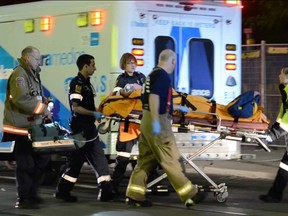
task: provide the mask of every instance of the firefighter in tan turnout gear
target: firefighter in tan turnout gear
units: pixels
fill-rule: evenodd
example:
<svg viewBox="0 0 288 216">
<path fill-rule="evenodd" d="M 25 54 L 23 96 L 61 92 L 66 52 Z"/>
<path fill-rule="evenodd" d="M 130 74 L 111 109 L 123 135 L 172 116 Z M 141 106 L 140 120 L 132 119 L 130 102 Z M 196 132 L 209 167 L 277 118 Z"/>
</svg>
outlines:
<svg viewBox="0 0 288 216">
<path fill-rule="evenodd" d="M 43 201 L 38 195 L 38 190 L 43 172 L 49 161 L 49 155 L 38 155 L 33 152 L 31 141 L 28 138 L 28 127 L 35 124 L 40 124 L 45 116 L 51 119 L 51 115 L 45 103 L 46 98 L 43 95 L 40 77 L 40 72 L 41 56 L 39 50 L 31 45 L 23 49 L 21 56 L 18 60 L 19 64 L 13 71 L 8 80 L 3 121 L 3 136 L 2 141 L 15 141 L 14 155 L 17 166 L 16 167 L 16 183 L 18 196 L 15 208 L 24 208 L 31 209 L 38 208 L 40 203 Z"/>
<path fill-rule="evenodd" d="M 128 205 L 148 207 L 153 205 L 145 196 L 146 192 L 146 182 L 148 176 L 155 166 L 159 163 L 165 172 L 171 184 L 181 200 L 189 207 L 201 201 L 205 198 L 203 194 L 198 193 L 198 188 L 185 176 L 179 161 L 180 157 L 180 153 L 177 148 L 175 138 L 171 127 L 171 123 L 173 108 L 175 108 L 181 112 L 186 113 L 190 110 L 186 107 L 177 105 L 173 107 L 172 98 L 172 88 L 170 82 L 169 74 L 173 72 L 176 64 L 176 55 L 172 50 L 166 49 L 160 53 L 158 64 L 148 76 L 145 82 L 142 93 L 143 115 L 141 122 L 141 134 L 139 138 L 139 155 L 137 165 L 130 178 L 126 193 L 127 198 L 126 201 Z"/>
</svg>

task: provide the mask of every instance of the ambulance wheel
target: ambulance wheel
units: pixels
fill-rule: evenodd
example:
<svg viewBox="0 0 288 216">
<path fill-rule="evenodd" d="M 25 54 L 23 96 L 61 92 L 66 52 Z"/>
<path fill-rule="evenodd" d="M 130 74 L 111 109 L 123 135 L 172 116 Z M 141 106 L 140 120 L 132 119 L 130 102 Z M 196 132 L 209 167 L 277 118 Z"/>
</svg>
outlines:
<svg viewBox="0 0 288 216">
<path fill-rule="evenodd" d="M 224 192 L 215 194 L 215 199 L 216 197 L 217 202 L 221 203 L 225 203 L 227 199 L 228 195 L 228 192 L 226 191 Z"/>
</svg>

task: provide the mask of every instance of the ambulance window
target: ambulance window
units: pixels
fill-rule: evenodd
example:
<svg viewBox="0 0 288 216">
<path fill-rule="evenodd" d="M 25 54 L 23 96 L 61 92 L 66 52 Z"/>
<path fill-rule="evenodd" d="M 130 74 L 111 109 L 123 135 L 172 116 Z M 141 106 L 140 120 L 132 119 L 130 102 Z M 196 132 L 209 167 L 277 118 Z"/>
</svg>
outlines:
<svg viewBox="0 0 288 216">
<path fill-rule="evenodd" d="M 175 51 L 175 44 L 173 38 L 166 36 L 157 36 L 155 39 L 155 67 L 158 63 L 158 59 L 159 55 L 160 54 L 162 50 L 166 49 L 170 49 L 174 51 Z M 170 74 L 169 74 L 173 88 L 174 86 L 174 73 Z"/>
<path fill-rule="evenodd" d="M 202 96 L 208 98 L 208 99 L 212 98 L 214 89 L 214 47 L 212 41 L 208 39 L 196 39 L 194 38 L 189 41 L 189 53 L 188 57 L 189 61 L 189 94 Z"/>
</svg>

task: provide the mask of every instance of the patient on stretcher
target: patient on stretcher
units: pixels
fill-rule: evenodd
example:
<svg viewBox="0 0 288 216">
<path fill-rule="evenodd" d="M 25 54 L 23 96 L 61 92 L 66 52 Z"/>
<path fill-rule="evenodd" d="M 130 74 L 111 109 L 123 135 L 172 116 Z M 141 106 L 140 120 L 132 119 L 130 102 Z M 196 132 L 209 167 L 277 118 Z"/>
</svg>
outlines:
<svg viewBox="0 0 288 216">
<path fill-rule="evenodd" d="M 236 118 L 230 115 L 227 110 L 229 105 L 218 104 L 203 97 L 190 95 L 173 90 L 173 103 L 176 104 L 185 105 L 191 108 L 191 112 L 188 113 L 183 116 L 182 114 L 177 111 L 174 112 L 173 119 L 173 124 L 182 124 L 186 125 L 191 124 L 210 125 L 217 124 L 220 120 L 222 126 L 236 128 L 247 129 L 247 130 L 252 128 L 256 130 L 267 130 L 269 125 L 269 121 L 264 112 L 263 108 L 258 105 L 252 116 L 248 118 Z M 138 90 L 132 93 L 128 98 L 124 98 L 121 96 L 109 96 L 102 101 L 99 106 L 99 111 L 108 116 L 118 116 L 123 118 L 127 118 L 131 114 L 136 113 L 141 114 L 142 111 L 141 92 L 142 91 Z"/>
</svg>

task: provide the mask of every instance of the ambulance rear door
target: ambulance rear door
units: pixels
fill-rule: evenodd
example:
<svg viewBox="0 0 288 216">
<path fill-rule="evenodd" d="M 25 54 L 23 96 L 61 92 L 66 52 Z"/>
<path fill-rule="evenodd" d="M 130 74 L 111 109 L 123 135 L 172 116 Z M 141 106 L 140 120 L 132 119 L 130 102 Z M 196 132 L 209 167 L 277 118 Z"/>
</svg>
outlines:
<svg viewBox="0 0 288 216">
<path fill-rule="evenodd" d="M 159 53 L 164 49 L 168 48 L 174 50 L 177 55 L 177 64 L 174 72 L 171 76 L 173 87 L 178 91 L 185 92 L 189 94 L 203 96 L 209 99 L 213 97 L 215 87 L 214 84 L 217 78 L 215 76 L 215 69 L 221 64 L 218 59 L 221 54 L 220 48 L 221 18 L 219 17 L 198 15 L 160 12 L 154 11 L 149 11 L 149 39 L 148 43 L 150 47 L 148 50 L 154 52 L 154 63 L 157 64 Z M 217 50 L 217 56 L 215 54 Z"/>
</svg>

